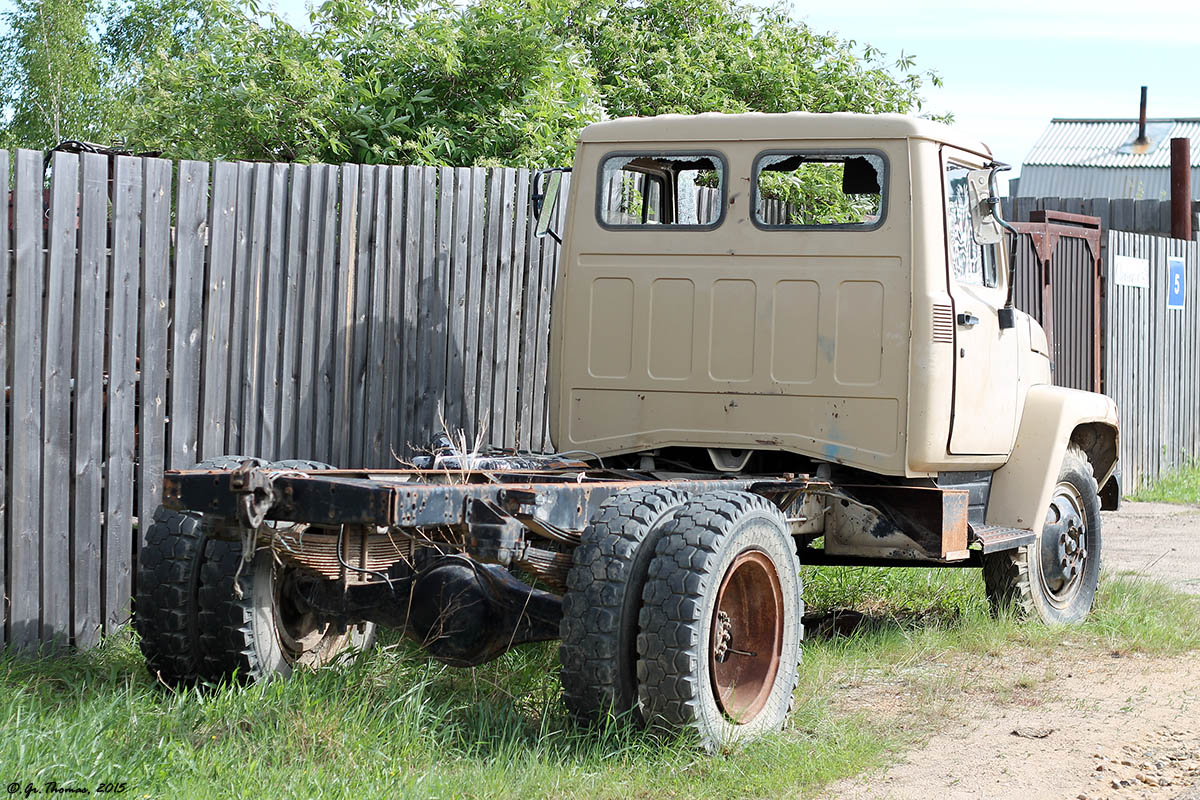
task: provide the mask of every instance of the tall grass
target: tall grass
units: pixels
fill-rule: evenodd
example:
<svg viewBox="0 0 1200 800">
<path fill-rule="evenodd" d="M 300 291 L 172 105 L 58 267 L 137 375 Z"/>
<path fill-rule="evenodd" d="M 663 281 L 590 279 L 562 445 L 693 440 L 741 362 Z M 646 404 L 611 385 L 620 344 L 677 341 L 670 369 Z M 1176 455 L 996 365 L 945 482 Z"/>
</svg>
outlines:
<svg viewBox="0 0 1200 800">
<path fill-rule="evenodd" d="M 0 659 L 0 786 L 13 782 L 94 788 L 99 782 L 128 782 L 128 797 L 280 796 L 285 797 L 733 797 L 807 794 L 832 780 L 884 763 L 934 721 L 932 711 L 944 691 L 970 678 L 930 666 L 969 655 L 1070 642 L 1097 654 L 1112 650 L 1172 653 L 1200 647 L 1200 604 L 1155 584 L 1107 579 L 1092 618 L 1079 628 L 1053 630 L 988 616 L 976 570 L 806 570 L 808 604 L 815 609 L 857 607 L 867 618 L 850 636 L 807 641 L 793 713 L 786 729 L 739 752 L 713 758 L 698 755 L 687 740 L 658 738 L 618 723 L 594 731 L 574 727 L 561 704 L 555 645 L 524 647 L 480 668 L 462 670 L 441 666 L 395 639 L 332 668 L 264 685 L 170 691 L 147 675 L 132 636 L 114 636 L 91 652 L 37 660 L 7 654 Z M 893 682 L 915 725 L 896 726 L 886 715 L 855 706 L 846 687 L 880 678 Z"/>
<path fill-rule="evenodd" d="M 1200 461 L 1194 461 L 1178 469 L 1165 475 L 1155 483 L 1141 490 L 1129 499 L 1137 501 L 1150 501 L 1183 504 L 1200 505 Z"/>
</svg>

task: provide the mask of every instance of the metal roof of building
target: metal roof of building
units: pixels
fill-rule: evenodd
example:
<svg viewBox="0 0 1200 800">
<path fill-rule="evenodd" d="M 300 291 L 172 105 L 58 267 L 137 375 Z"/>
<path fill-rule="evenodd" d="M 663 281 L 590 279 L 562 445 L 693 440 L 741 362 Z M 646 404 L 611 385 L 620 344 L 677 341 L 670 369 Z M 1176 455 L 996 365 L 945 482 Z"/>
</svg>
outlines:
<svg viewBox="0 0 1200 800">
<path fill-rule="evenodd" d="M 1193 199 L 1200 199 L 1200 118 L 1148 119 L 1146 133 L 1149 142 L 1143 152 L 1135 152 L 1134 141 L 1138 134 L 1138 119 L 1053 119 L 1022 163 L 1018 191 L 1021 196 L 1098 197 L 1141 199 L 1168 199 L 1169 193 L 1170 139 L 1179 137 L 1191 139 L 1192 191 Z"/>
<path fill-rule="evenodd" d="M 1151 142 L 1144 153 L 1135 153 L 1132 145 L 1138 134 L 1138 119 L 1053 119 L 1024 160 L 1024 165 L 1048 165 L 1102 167 L 1170 167 L 1170 139 L 1180 137 L 1192 140 L 1191 157 L 1192 166 L 1200 166 L 1200 119 L 1147 119 L 1147 136 Z"/>
<path fill-rule="evenodd" d="M 1027 197 L 1138 199 L 1168 200 L 1170 196 L 1170 169 L 1161 167 L 1128 168 L 1063 166 L 1053 165 L 1024 165 L 1017 181 L 1016 195 Z M 1200 167 L 1192 167 L 1192 200 L 1200 200 Z"/>
</svg>

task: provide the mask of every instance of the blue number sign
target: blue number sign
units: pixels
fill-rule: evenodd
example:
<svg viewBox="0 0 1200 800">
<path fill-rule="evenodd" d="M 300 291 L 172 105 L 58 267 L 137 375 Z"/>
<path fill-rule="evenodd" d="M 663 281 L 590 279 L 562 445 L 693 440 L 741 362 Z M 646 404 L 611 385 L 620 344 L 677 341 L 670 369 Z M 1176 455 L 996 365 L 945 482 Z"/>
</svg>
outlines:
<svg viewBox="0 0 1200 800">
<path fill-rule="evenodd" d="M 1168 278 L 1167 307 L 1171 309 L 1180 310 L 1184 309 L 1185 299 L 1186 275 L 1184 258 L 1170 257 L 1168 261 Z"/>
</svg>

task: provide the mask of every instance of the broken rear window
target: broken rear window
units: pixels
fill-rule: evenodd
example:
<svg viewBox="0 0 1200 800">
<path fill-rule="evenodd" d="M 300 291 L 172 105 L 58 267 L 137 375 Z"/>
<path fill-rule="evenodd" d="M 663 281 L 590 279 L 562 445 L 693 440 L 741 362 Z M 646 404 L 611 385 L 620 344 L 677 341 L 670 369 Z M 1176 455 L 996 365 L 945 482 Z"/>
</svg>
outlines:
<svg viewBox="0 0 1200 800">
<path fill-rule="evenodd" d="M 797 229 L 874 229 L 884 220 L 888 163 L 882 153 L 870 151 L 777 151 L 760 155 L 754 165 L 754 220 L 761 227 Z"/>
<path fill-rule="evenodd" d="M 683 228 L 713 228 L 720 222 L 725 186 L 725 167 L 723 159 L 717 153 L 662 153 L 648 154 L 620 153 L 607 156 L 601 163 L 598 185 L 597 218 L 604 227 L 629 228 L 656 226 Z"/>
</svg>

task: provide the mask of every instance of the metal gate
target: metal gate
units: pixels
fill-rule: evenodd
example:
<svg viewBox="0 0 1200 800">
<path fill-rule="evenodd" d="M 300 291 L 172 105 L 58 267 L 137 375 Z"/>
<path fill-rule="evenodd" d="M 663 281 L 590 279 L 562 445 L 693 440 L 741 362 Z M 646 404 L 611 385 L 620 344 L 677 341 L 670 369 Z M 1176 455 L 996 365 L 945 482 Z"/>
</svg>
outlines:
<svg viewBox="0 0 1200 800">
<path fill-rule="evenodd" d="M 1052 357 L 1052 374 L 1055 385 L 1099 392 L 1103 391 L 1101 343 L 1102 339 L 1101 220 L 1097 217 L 1038 209 L 1030 213 L 1030 221 L 1012 223 L 1020 234 L 1015 249 L 1015 304 L 1040 322 L 1046 333 Z"/>
</svg>

